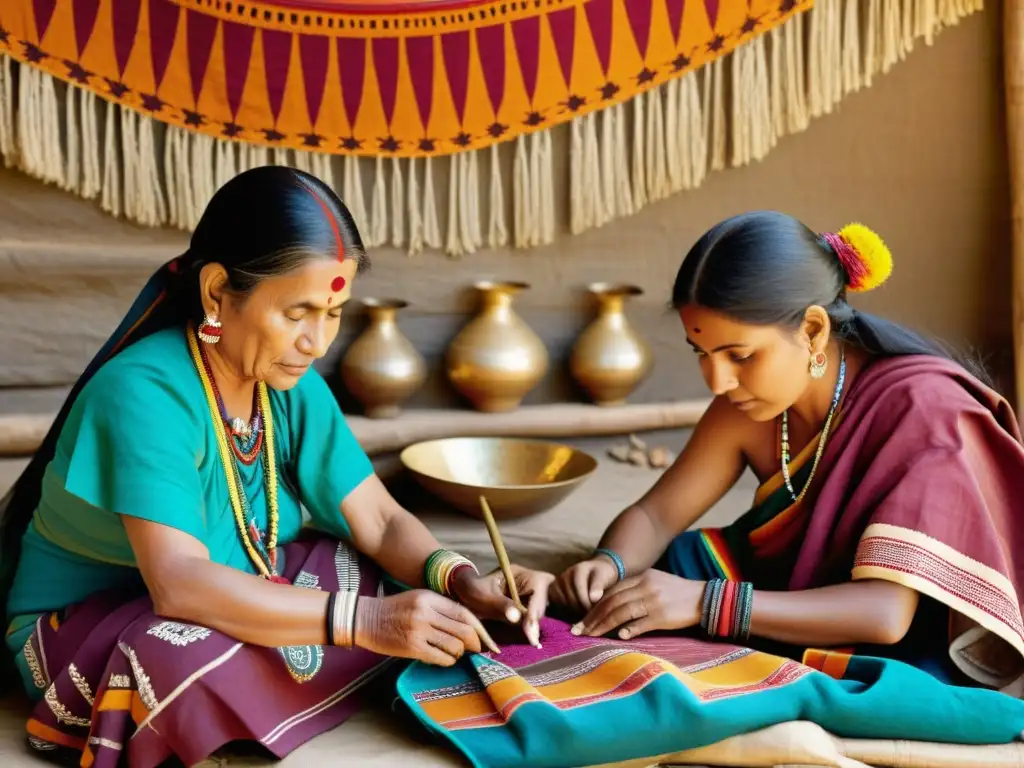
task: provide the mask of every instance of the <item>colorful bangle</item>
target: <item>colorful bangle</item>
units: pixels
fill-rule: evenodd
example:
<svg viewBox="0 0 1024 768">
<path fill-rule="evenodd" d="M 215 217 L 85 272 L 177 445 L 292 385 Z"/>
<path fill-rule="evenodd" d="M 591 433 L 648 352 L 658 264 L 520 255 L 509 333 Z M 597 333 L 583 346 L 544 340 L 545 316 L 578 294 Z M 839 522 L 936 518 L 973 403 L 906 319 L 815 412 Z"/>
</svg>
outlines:
<svg viewBox="0 0 1024 768">
<path fill-rule="evenodd" d="M 331 592 L 329 594 L 325 616 L 326 634 L 326 644 L 329 648 L 335 645 L 334 632 L 334 617 L 335 605 L 337 598 L 337 593 Z"/>
<path fill-rule="evenodd" d="M 618 574 L 618 579 L 620 582 L 624 580 L 627 574 L 624 562 L 616 552 L 608 548 L 601 547 L 595 550 L 594 556 L 603 555 L 609 558 L 615 566 Z"/>
<path fill-rule="evenodd" d="M 331 646 L 350 648 L 354 645 L 355 635 L 355 620 L 358 601 L 358 593 L 345 591 L 334 593 L 328 603 L 329 619 L 328 639 Z"/>
<path fill-rule="evenodd" d="M 480 573 L 472 562 L 459 554 L 440 548 L 429 556 L 424 566 L 424 579 L 428 588 L 438 593 L 449 597 L 453 596 L 452 586 L 454 574 L 463 568 L 469 568 L 476 574 Z"/>
<path fill-rule="evenodd" d="M 738 582 L 721 579 L 713 579 L 707 582 L 702 603 L 701 626 L 709 638 L 722 638 L 738 641 L 745 641 L 749 638 L 752 610 L 753 584 L 749 582 Z"/>
</svg>

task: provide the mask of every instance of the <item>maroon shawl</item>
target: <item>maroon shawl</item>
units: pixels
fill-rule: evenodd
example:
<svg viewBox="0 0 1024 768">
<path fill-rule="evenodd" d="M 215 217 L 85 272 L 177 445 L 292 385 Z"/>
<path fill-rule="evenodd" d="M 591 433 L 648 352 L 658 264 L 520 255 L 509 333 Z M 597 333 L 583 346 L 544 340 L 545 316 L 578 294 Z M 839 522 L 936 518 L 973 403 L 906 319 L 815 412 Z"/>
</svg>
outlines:
<svg viewBox="0 0 1024 768">
<path fill-rule="evenodd" d="M 936 357 L 908 356 L 875 361 L 860 373 L 845 396 L 840 420 L 821 459 L 818 478 L 805 501 L 812 509 L 789 587 L 798 590 L 852 579 L 883 579 L 903 584 L 951 608 L 950 655 L 958 667 L 976 681 L 1020 695 L 1024 679 L 1024 630 L 1020 600 L 1024 583 L 1024 520 L 1017 518 L 1024 501 L 1024 449 L 1016 420 L 1007 402 L 955 364 Z"/>
</svg>

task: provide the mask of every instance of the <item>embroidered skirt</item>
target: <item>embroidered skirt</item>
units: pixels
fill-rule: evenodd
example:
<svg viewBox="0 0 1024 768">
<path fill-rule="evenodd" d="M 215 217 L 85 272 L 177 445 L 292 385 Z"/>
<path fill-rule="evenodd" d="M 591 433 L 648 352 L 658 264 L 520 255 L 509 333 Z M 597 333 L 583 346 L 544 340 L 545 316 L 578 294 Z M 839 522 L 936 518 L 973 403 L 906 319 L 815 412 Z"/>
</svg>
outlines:
<svg viewBox="0 0 1024 768">
<path fill-rule="evenodd" d="M 125 603 L 110 595 L 100 595 L 62 613 L 41 616 L 23 651 L 35 686 L 45 692 L 26 725 L 32 747 L 42 751 L 72 750 L 80 754 L 83 768 L 154 768 L 173 756 L 190 765 L 201 761 L 231 741 L 257 742 L 279 759 L 310 739 L 340 724 L 357 710 L 360 698 L 354 695 L 387 666 L 387 659 L 364 650 L 300 646 L 277 649 L 247 645 L 208 628 L 157 618 L 147 597 Z M 378 596 L 384 585 L 378 568 L 343 542 L 318 537 L 285 546 L 286 577 L 300 587 Z"/>
</svg>

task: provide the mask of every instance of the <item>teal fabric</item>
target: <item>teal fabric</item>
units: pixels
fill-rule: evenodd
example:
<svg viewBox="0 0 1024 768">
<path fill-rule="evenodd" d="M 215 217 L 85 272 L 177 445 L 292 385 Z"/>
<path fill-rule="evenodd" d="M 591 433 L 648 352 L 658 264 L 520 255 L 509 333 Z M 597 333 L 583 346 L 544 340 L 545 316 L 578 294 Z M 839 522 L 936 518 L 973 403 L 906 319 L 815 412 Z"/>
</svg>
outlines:
<svg viewBox="0 0 1024 768">
<path fill-rule="evenodd" d="M 106 589 L 141 590 L 142 584 L 120 515 L 131 516 L 176 528 L 204 542 L 213 561 L 249 572 L 256 572 L 238 536 L 211 416 L 182 329 L 172 328 L 156 332 L 130 346 L 100 368 L 82 390 L 69 413 L 44 476 L 42 495 L 22 543 L 22 554 L 7 605 L 8 620 L 62 609 Z M 344 539 L 350 535 L 340 510 L 341 501 L 373 472 L 372 464 L 355 439 L 325 381 L 312 370 L 289 392 L 270 391 L 278 467 L 279 544 L 292 542 L 302 528 L 304 507 L 316 527 Z M 240 467 L 245 489 L 258 523 L 266 529 L 267 513 L 262 462 Z M 8 648 L 17 652 L 19 631 L 8 634 Z"/>
<path fill-rule="evenodd" d="M 700 747 L 783 722 L 810 721 L 841 737 L 913 740 L 977 745 L 1010 743 L 1019 739 L 1024 727 L 1024 701 L 990 690 L 953 687 L 905 663 L 873 657 L 853 657 L 841 681 L 814 670 L 793 681 L 716 700 L 702 700 L 676 676 L 662 673 L 640 687 L 605 681 L 601 692 L 578 704 L 556 703 L 540 694 L 513 708 L 507 701 L 509 676 L 531 674 L 529 668 L 501 663 L 510 650 L 506 645 L 502 655 L 491 659 L 477 654 L 448 669 L 413 662 L 398 679 L 398 694 L 422 724 L 480 768 L 566 768 L 650 757 Z M 474 727 L 468 721 L 481 715 L 480 698 L 462 714 L 462 727 L 450 728 L 430 717 L 420 702 L 421 697 L 455 699 L 478 692 L 504 707 L 495 719 Z M 553 678 L 573 663 L 574 641 L 553 636 L 568 633 L 568 627 L 549 623 L 545 630 L 545 651 L 551 642 L 562 650 L 533 661 L 534 673 Z M 679 644 L 701 642 L 679 638 Z"/>
</svg>

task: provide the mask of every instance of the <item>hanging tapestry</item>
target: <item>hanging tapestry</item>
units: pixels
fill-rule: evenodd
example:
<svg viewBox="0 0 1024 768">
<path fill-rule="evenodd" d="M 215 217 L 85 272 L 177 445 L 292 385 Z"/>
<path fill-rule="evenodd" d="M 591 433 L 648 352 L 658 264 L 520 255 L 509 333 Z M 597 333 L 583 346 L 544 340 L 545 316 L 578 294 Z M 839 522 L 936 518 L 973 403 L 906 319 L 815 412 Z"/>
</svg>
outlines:
<svg viewBox="0 0 1024 768">
<path fill-rule="evenodd" d="M 981 6 L 978 0 L 818 0 L 808 25 L 801 23 L 813 0 L 176 0 L 4 0 L 0 7 L 0 150 L 9 164 L 87 197 L 100 197 L 105 209 L 144 224 L 192 228 L 214 189 L 241 169 L 271 161 L 296 165 L 334 182 L 335 158 L 343 175 L 339 190 L 372 245 L 434 246 L 458 253 L 507 243 L 511 211 L 516 246 L 550 243 L 555 232 L 551 128 L 569 122 L 570 230 L 578 232 L 635 211 L 650 201 L 699 185 L 708 171 L 761 159 L 784 133 L 795 132 L 907 53 L 914 44 Z M 435 200 L 434 175 L 446 171 L 447 206 Z M 485 190 L 477 157 L 482 150 L 491 164 Z M 367 203 L 362 176 L 372 170 Z M 502 162 L 499 145 L 509 146 L 509 162 Z M 446 206 L 447 229 L 443 242 L 440 223 Z"/>
</svg>

